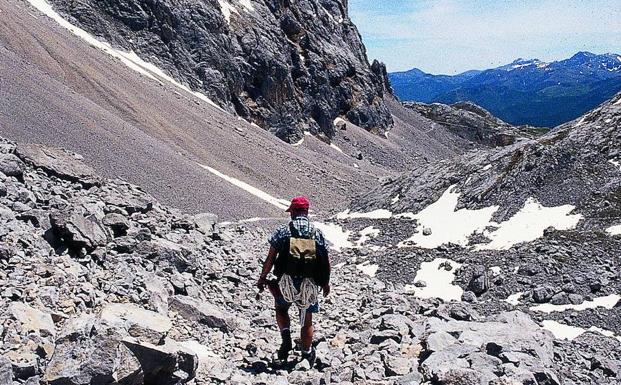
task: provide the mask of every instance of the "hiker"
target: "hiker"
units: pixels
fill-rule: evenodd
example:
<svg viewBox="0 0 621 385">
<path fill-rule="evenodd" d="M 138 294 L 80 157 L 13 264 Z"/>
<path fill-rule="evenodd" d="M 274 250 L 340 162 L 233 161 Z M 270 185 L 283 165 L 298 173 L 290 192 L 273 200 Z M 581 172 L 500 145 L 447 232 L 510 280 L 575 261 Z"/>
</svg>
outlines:
<svg viewBox="0 0 621 385">
<path fill-rule="evenodd" d="M 313 314 L 319 312 L 318 287 L 322 288 L 324 298 L 330 294 L 330 264 L 325 240 L 322 233 L 311 224 L 308 217 L 310 203 L 306 197 L 299 196 L 292 199 L 290 206 L 286 211 L 290 213 L 291 219 L 288 225 L 281 225 L 269 238 L 270 249 L 256 286 L 262 291 L 267 286 L 275 299 L 276 320 L 281 333 L 282 343 L 278 351 L 278 359 L 284 361 L 288 358 L 289 353 L 292 349 L 290 326 L 289 308 L 293 302 L 300 311 L 302 360 L 306 359 L 313 366 L 316 355 L 312 344 L 314 331 L 312 320 Z M 276 279 L 267 281 L 267 277 L 273 266 Z"/>
</svg>

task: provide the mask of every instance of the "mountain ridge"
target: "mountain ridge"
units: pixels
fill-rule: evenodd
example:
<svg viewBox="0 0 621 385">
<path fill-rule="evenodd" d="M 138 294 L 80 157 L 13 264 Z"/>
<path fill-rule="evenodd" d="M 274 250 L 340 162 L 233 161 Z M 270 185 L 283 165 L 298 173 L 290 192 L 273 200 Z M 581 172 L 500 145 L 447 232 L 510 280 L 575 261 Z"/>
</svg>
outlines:
<svg viewBox="0 0 621 385">
<path fill-rule="evenodd" d="M 431 75 L 418 70 L 394 73 L 390 73 L 389 77 L 396 95 L 404 101 L 437 102 L 448 104 L 465 101 L 478 104 L 506 122 L 516 125 L 525 124 L 542 127 L 554 127 L 578 117 L 614 96 L 621 88 L 621 55 L 607 53 L 599 55 L 588 52 L 578 52 L 570 58 L 549 63 L 543 62 L 537 59 L 517 59 L 509 64 L 481 71 L 469 71 L 456 75 Z"/>
</svg>

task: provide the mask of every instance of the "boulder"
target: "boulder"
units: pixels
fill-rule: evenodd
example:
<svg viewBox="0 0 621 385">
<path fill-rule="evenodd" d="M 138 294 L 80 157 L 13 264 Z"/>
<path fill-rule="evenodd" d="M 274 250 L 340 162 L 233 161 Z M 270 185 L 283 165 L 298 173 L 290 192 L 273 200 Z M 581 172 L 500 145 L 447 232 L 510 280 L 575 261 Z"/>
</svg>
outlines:
<svg viewBox="0 0 621 385">
<path fill-rule="evenodd" d="M 119 371 L 126 373 L 135 373 L 140 367 L 137 361 L 132 359 L 119 348 L 124 332 L 114 327 L 100 327 L 92 330 L 94 319 L 85 316 L 74 319 L 65 327 L 57 340 L 56 350 L 51 360 L 48 364 L 43 378 L 45 382 L 51 385 L 104 385 L 123 380 L 118 374 Z"/>
<path fill-rule="evenodd" d="M 22 161 L 31 166 L 42 169 L 49 175 L 74 182 L 77 182 L 87 187 L 101 184 L 101 181 L 92 168 L 82 163 L 78 156 L 72 154 L 66 151 L 37 144 L 19 144 L 16 149 L 16 154 Z"/>
<path fill-rule="evenodd" d="M 191 380 L 195 377 L 198 366 L 198 356 L 191 351 L 172 341 L 168 341 L 165 345 L 158 346 L 147 343 L 141 343 L 132 337 L 123 339 L 123 344 L 130 350 L 133 355 L 139 362 L 145 384 L 162 385 L 171 385 L 181 383 L 185 383 Z"/>
<path fill-rule="evenodd" d="M 553 297 L 556 292 L 556 291 L 553 287 L 543 285 L 545 286 L 539 286 L 533 289 L 531 293 L 531 295 L 534 301 L 538 303 L 543 303 L 547 302 Z"/>
<path fill-rule="evenodd" d="M 487 272 L 484 266 L 476 266 L 473 270 L 472 277 L 469 282 L 467 289 L 475 294 L 479 296 L 488 290 L 490 286 L 488 277 Z"/>
<path fill-rule="evenodd" d="M 56 211 L 51 214 L 50 218 L 52 227 L 55 231 L 67 244 L 70 247 L 78 250 L 83 248 L 89 251 L 93 251 L 99 246 L 107 245 L 108 240 L 108 236 L 105 230 L 99 221 L 93 215 L 86 217 L 77 212 L 60 211 Z"/>
<path fill-rule="evenodd" d="M 217 328 L 226 331 L 233 331 L 236 327 L 236 323 L 234 319 L 226 314 L 216 306 L 205 302 L 200 302 L 190 297 L 179 295 L 169 298 L 169 308 L 177 313 L 187 320 L 204 324 L 212 328 Z"/>
<path fill-rule="evenodd" d="M 56 333 L 55 325 L 50 314 L 38 310 L 24 303 L 18 302 L 14 302 L 9 305 L 9 311 L 13 318 L 21 324 L 22 331 L 26 333 L 30 332 L 34 332 L 44 337 L 54 337 Z"/>
<path fill-rule="evenodd" d="M 218 219 L 217 215 L 209 213 L 201 213 L 193 216 L 193 220 L 198 230 L 207 235 L 211 235 L 215 230 Z"/>
<path fill-rule="evenodd" d="M 98 323 L 108 326 L 113 326 L 120 329 L 125 330 L 127 334 L 140 340 L 155 344 L 163 340 L 172 327 L 172 321 L 166 316 L 156 312 L 144 309 L 137 305 L 128 303 L 127 304 L 113 303 L 104 307 L 99 315 Z"/>
<path fill-rule="evenodd" d="M 7 176 L 16 178 L 19 180 L 23 180 L 23 174 L 25 169 L 25 165 L 18 157 L 13 154 L 0 154 L 0 172 Z"/>
<path fill-rule="evenodd" d="M 126 217 L 120 214 L 116 213 L 109 213 L 103 218 L 102 223 L 111 229 L 115 237 L 124 236 L 127 234 L 127 230 L 130 228 L 130 224 Z"/>
</svg>

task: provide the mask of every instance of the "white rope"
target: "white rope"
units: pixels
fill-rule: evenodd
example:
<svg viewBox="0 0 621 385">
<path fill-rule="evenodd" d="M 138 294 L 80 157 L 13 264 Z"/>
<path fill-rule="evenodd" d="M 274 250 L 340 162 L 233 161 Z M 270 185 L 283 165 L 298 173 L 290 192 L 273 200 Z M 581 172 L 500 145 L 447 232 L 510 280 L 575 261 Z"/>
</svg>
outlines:
<svg viewBox="0 0 621 385">
<path fill-rule="evenodd" d="M 312 279 L 308 278 L 303 278 L 299 292 L 295 287 L 292 277 L 285 273 L 280 279 L 279 286 L 284 299 L 288 302 L 293 303 L 297 306 L 300 311 L 300 322 L 303 326 L 305 316 L 307 309 L 318 301 L 318 287 Z"/>
</svg>

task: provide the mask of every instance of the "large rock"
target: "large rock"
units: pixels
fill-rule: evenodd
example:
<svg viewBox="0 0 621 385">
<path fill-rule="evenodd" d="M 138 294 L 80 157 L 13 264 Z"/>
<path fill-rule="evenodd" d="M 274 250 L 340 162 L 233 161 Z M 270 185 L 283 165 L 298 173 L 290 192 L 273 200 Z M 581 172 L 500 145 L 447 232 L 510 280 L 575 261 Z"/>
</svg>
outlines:
<svg viewBox="0 0 621 385">
<path fill-rule="evenodd" d="M 147 343 L 141 343 L 132 338 L 125 338 L 122 343 L 129 349 L 139 362 L 145 384 L 162 385 L 170 385 L 187 382 L 191 380 L 195 377 L 198 366 L 198 358 L 196 354 L 173 341 L 169 341 L 164 345 L 158 346 Z"/>
<path fill-rule="evenodd" d="M 142 308 L 137 305 L 128 303 L 127 304 L 115 303 L 104 307 L 99 315 L 99 322 L 104 325 L 116 327 L 126 331 L 129 335 L 138 339 L 138 340 L 156 344 L 164 339 L 172 327 L 172 322 L 168 317 L 159 313 L 147 310 Z"/>
<path fill-rule="evenodd" d="M 69 246 L 78 250 L 83 248 L 90 252 L 100 246 L 106 245 L 108 241 L 108 235 L 105 229 L 97 218 L 93 215 L 86 217 L 78 212 L 55 211 L 51 214 L 50 219 L 52 227 Z"/>
<path fill-rule="evenodd" d="M 16 155 L 27 164 L 37 168 L 43 169 L 47 174 L 71 181 L 80 183 L 86 186 L 91 186 L 100 184 L 100 179 L 95 173 L 93 169 L 81 162 L 78 156 L 69 153 L 63 150 L 44 146 L 37 144 L 20 144 L 16 149 Z"/>
<path fill-rule="evenodd" d="M 204 302 L 199 302 L 196 300 L 186 296 L 177 295 L 169 299 L 169 306 L 171 310 L 176 312 L 186 319 L 195 322 L 201 323 L 213 328 L 221 329 L 224 331 L 233 331 L 236 327 L 236 322 L 231 316 L 226 314 L 220 309 L 214 305 Z"/>
<path fill-rule="evenodd" d="M 24 303 L 14 302 L 9 305 L 9 311 L 15 320 L 19 322 L 23 332 L 27 333 L 30 332 L 34 332 L 45 337 L 49 336 L 53 337 L 56 333 L 55 325 L 50 314 L 38 310 Z"/>
<path fill-rule="evenodd" d="M 119 373 L 136 373 L 140 367 L 139 363 L 120 349 L 121 342 L 124 337 L 125 332 L 115 327 L 96 326 L 96 321 L 94 317 L 86 316 L 81 316 L 70 321 L 61 332 L 57 341 L 55 353 L 47 366 L 43 380 L 51 385 L 104 385 L 126 379 L 120 377 Z"/>
<path fill-rule="evenodd" d="M 25 167 L 24 163 L 16 156 L 12 154 L 0 154 L 0 172 L 7 176 L 11 177 L 15 177 L 19 180 L 23 179 L 23 175 Z"/>
</svg>

